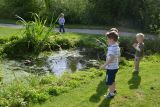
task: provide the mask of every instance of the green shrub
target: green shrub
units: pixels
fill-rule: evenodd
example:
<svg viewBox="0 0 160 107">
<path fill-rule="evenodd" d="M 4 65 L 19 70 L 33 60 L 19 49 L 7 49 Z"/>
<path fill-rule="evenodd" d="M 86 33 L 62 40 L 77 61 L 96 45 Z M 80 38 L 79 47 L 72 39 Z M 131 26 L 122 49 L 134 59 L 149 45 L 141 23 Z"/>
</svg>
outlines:
<svg viewBox="0 0 160 107">
<path fill-rule="evenodd" d="M 3 53 L 7 54 L 7 57 L 10 58 L 21 58 L 27 54 L 29 53 L 33 53 L 35 49 L 34 45 L 35 47 L 36 44 L 35 43 L 30 41 L 29 43 L 28 39 L 18 39 L 20 40 L 16 40 L 9 42 L 6 44 L 5 45 L 3 49 Z M 34 41 L 33 38 L 32 41 Z"/>
<path fill-rule="evenodd" d="M 14 35 L 10 37 L 9 40 L 10 41 L 19 40 L 21 38 L 18 36 L 14 36 Z"/>
<path fill-rule="evenodd" d="M 3 78 L 3 73 L 1 69 L 0 70 L 0 84 L 2 82 Z"/>
<path fill-rule="evenodd" d="M 70 88 L 69 87 L 59 86 L 53 86 L 55 87 L 50 87 L 48 90 L 49 95 L 57 96 L 68 91 L 69 91 Z"/>
<path fill-rule="evenodd" d="M 17 15 L 18 15 L 25 18 L 26 19 L 31 19 L 31 15 L 29 14 L 30 12 L 35 13 L 39 13 L 40 9 L 41 11 L 42 5 L 41 5 L 42 3 L 38 0 L 27 0 L 29 1 L 23 0 L 1 0 L 0 13 L 4 15 L 1 15 L 1 18 L 5 18 L 14 19 L 16 14 Z"/>
<path fill-rule="evenodd" d="M 58 45 L 63 49 L 68 49 L 73 47 L 73 46 L 69 40 L 70 39 L 60 38 L 56 38 L 55 40 L 55 44 Z"/>
<path fill-rule="evenodd" d="M 27 22 L 25 20 L 18 16 L 16 17 L 20 18 L 20 20 L 25 26 L 24 34 L 22 38 L 15 37 L 15 36 L 10 38 L 10 42 L 5 45 L 3 51 L 3 53 L 7 54 L 7 57 L 12 58 L 16 57 L 20 58 L 24 56 L 23 55 L 30 53 L 32 53 L 36 55 L 38 55 L 41 51 L 45 50 L 46 46 L 48 46 L 49 36 L 51 36 L 53 34 L 52 31 L 53 26 L 49 27 L 50 28 L 45 27 L 46 21 L 48 20 L 44 20 L 40 18 L 37 14 L 33 14 L 34 20 L 35 21 L 31 21 Z"/>
<path fill-rule="evenodd" d="M 144 48 L 146 55 L 150 55 L 156 53 L 160 53 L 160 39 L 157 39 L 153 40 L 145 40 L 144 44 L 145 42 L 145 50 Z"/>
<path fill-rule="evenodd" d="M 81 82 L 76 80 L 71 80 L 67 82 L 66 85 L 68 87 L 75 88 L 81 85 Z"/>
<path fill-rule="evenodd" d="M 32 89 L 28 90 L 26 90 L 23 94 L 24 101 L 35 103 L 41 103 L 46 101 L 46 99 L 47 101 L 49 97 L 47 93 L 43 92 L 38 92 L 38 90 Z"/>
<path fill-rule="evenodd" d="M 9 105 L 9 101 L 8 100 L 4 98 L 0 98 L 0 107 L 7 107 Z"/>
<path fill-rule="evenodd" d="M 38 98 L 38 103 L 42 103 L 48 100 L 49 99 L 49 95 L 46 93 L 39 93 L 37 97 L 38 97 L 37 100 Z"/>
<path fill-rule="evenodd" d="M 40 84 L 40 82 L 41 78 L 37 75 L 31 75 L 28 77 L 26 77 L 27 82 L 28 82 L 31 87 L 34 87 Z"/>
<path fill-rule="evenodd" d="M 38 102 L 37 98 L 38 94 L 36 91 L 37 90 L 32 90 L 34 89 L 30 90 L 26 90 L 23 94 L 24 101 L 29 101 L 34 103 Z"/>
<path fill-rule="evenodd" d="M 51 84 L 55 82 L 56 82 L 57 79 L 56 78 L 54 75 L 50 75 L 46 76 L 43 76 L 40 81 L 40 84 Z"/>
<path fill-rule="evenodd" d="M 0 38 L 0 44 L 5 44 L 8 40 L 8 38 Z"/>
<path fill-rule="evenodd" d="M 23 98 L 12 98 L 10 101 L 10 105 L 8 106 L 13 107 L 26 107 L 27 105 Z"/>
</svg>

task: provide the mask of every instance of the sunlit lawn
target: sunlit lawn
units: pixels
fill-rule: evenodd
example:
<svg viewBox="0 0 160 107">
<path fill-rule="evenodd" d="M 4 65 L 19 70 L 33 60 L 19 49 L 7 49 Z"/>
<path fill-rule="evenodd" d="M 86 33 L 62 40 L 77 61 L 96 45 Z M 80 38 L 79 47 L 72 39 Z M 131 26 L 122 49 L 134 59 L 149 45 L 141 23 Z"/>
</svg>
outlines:
<svg viewBox="0 0 160 107">
<path fill-rule="evenodd" d="M 114 99 L 109 100 L 105 99 L 103 95 L 107 92 L 106 89 L 107 89 L 104 82 L 105 80 L 105 75 L 101 78 L 95 78 L 90 84 L 84 85 L 80 87 L 70 91 L 69 93 L 66 93 L 57 97 L 52 98 L 52 100 L 45 103 L 41 105 L 35 105 L 32 107 L 159 107 L 160 105 L 160 95 L 159 97 L 160 89 L 160 84 L 159 80 L 160 72 L 160 62 L 156 62 L 160 59 L 157 59 L 157 61 L 149 60 L 151 61 L 143 61 L 141 64 L 141 70 L 139 74 L 140 75 L 136 75 L 132 74 L 133 68 L 133 61 L 131 62 L 131 66 L 127 66 L 120 69 L 117 76 L 117 87 L 118 93 L 115 97 Z"/>
</svg>

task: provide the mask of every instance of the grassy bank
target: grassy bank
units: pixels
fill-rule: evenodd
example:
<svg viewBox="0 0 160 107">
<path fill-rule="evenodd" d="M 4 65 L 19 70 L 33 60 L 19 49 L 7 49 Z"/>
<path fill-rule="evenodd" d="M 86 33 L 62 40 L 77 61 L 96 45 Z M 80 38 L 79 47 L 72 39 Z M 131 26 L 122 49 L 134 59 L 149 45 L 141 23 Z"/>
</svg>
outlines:
<svg viewBox="0 0 160 107">
<path fill-rule="evenodd" d="M 119 106 L 128 107 L 159 107 L 160 103 L 160 96 L 159 98 L 160 89 L 159 91 L 160 85 L 159 80 L 160 70 L 159 63 L 160 57 L 158 56 L 151 56 L 144 59 L 143 60 L 141 64 L 141 70 L 139 74 L 140 75 L 136 75 L 132 74 L 133 68 L 133 61 L 129 61 L 129 66 L 125 66 L 120 69 L 117 75 L 117 80 L 116 78 L 117 83 L 117 87 L 118 93 L 115 97 L 114 99 L 110 100 L 105 99 L 103 95 L 107 93 L 107 89 L 105 85 L 105 75 L 102 75 L 104 76 L 98 78 L 94 78 L 91 82 L 87 84 L 74 89 L 69 91 L 68 93 L 65 93 L 50 100 L 43 104 L 37 105 L 33 105 L 30 107 L 82 107 L 121 107 Z"/>
<path fill-rule="evenodd" d="M 0 107 L 24 107 L 28 106 L 32 103 L 42 103 L 46 101 L 51 97 L 55 97 L 60 95 L 63 93 L 69 92 L 71 90 L 84 84 L 87 84 L 95 78 L 97 78 L 103 75 L 103 72 L 93 68 L 92 68 L 85 71 L 80 71 L 73 74 L 66 73 L 60 78 L 58 78 L 53 75 L 48 75 L 40 76 L 32 75 L 22 78 L 15 78 L 15 80 L 13 82 L 9 83 L 4 83 L 0 84 Z"/>
<path fill-rule="evenodd" d="M 75 107 L 73 106 L 82 107 L 117 107 L 121 106 L 128 107 L 135 107 L 133 106 L 142 107 L 158 107 L 160 103 L 160 97 L 158 96 L 160 85 L 159 81 L 158 81 L 160 73 L 158 72 L 160 69 L 159 65 L 160 55 L 155 55 L 153 56 L 149 56 L 144 58 L 141 64 L 141 69 L 139 75 L 132 74 L 133 68 L 133 61 L 127 61 L 122 67 L 122 64 L 116 78 L 117 83 L 117 87 L 118 93 L 114 99 L 110 100 L 106 100 L 103 96 L 107 92 L 107 88 L 105 84 L 105 71 L 101 71 L 97 69 L 93 68 L 84 71 L 80 71 L 73 74 L 65 73 L 61 78 L 57 78 L 53 75 L 49 75 L 39 76 L 33 75 L 23 78 L 16 78 L 12 83 L 8 84 L 4 83 L 0 85 L 0 107 L 27 107 L 25 106 L 34 107 Z"/>
</svg>

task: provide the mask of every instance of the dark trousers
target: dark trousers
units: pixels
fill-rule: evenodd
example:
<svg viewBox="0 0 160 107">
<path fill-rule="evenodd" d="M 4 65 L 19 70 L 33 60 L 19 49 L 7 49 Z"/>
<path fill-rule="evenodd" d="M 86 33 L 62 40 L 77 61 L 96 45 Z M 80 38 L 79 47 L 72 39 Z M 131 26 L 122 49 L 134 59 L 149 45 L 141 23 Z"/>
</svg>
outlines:
<svg viewBox="0 0 160 107">
<path fill-rule="evenodd" d="M 63 34 L 65 32 L 64 25 L 59 25 L 59 32 L 62 32 L 63 29 Z"/>
<path fill-rule="evenodd" d="M 118 71 L 118 69 L 107 69 L 106 76 L 106 85 L 112 85 L 115 81 L 116 74 Z"/>
</svg>

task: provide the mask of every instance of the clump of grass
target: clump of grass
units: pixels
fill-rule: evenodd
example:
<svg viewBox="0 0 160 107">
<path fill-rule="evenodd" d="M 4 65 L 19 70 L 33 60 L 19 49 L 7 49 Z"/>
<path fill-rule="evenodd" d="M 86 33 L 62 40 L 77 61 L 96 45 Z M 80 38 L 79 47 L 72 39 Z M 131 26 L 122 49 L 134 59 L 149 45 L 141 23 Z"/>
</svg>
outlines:
<svg viewBox="0 0 160 107">
<path fill-rule="evenodd" d="M 2 70 L 0 66 L 0 84 L 1 84 L 3 79 L 3 75 L 4 75 Z"/>
<path fill-rule="evenodd" d="M 33 14 L 34 20 L 35 21 L 31 21 L 27 22 L 22 18 L 18 16 L 17 16 L 24 25 L 25 27 L 25 29 L 22 37 L 20 38 L 16 36 L 12 36 L 7 44 L 4 46 L 3 53 L 6 53 L 8 57 L 12 57 L 10 58 L 17 57 L 21 57 L 26 54 L 31 53 L 38 55 L 46 46 L 49 47 L 50 47 L 48 43 L 49 42 L 49 38 L 52 34 L 53 35 L 52 29 L 54 28 L 54 24 L 50 24 L 53 26 L 48 27 L 50 28 L 45 27 L 47 20 L 48 19 L 41 19 L 37 14 Z"/>
<path fill-rule="evenodd" d="M 143 60 L 146 61 L 151 61 L 155 63 L 159 63 L 160 61 L 160 55 L 159 54 L 155 54 L 150 56 L 145 56 Z"/>
</svg>

